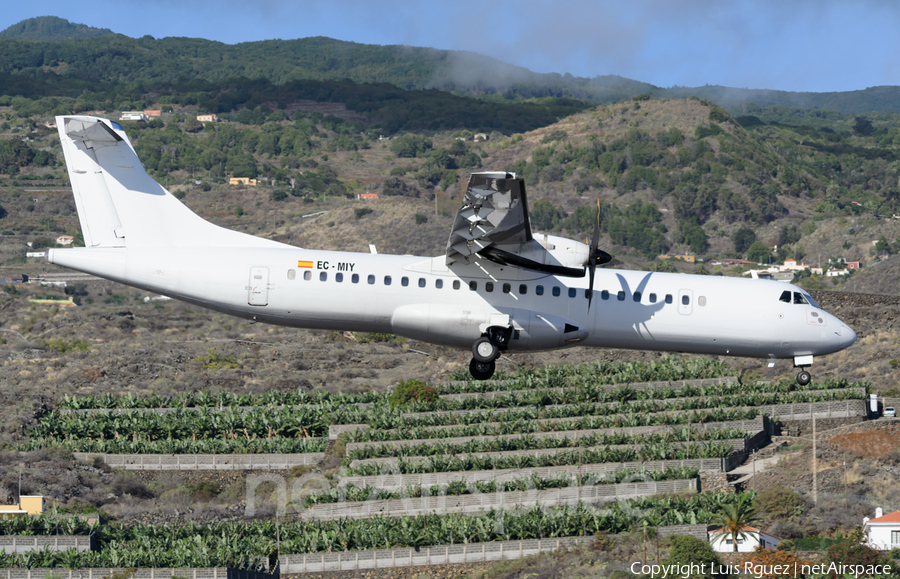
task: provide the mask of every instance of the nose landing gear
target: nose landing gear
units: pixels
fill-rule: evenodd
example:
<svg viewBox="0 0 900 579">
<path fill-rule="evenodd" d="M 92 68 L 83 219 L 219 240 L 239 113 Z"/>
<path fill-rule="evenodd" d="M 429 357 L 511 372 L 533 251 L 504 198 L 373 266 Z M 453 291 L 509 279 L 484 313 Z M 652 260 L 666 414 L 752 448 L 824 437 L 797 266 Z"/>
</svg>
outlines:
<svg viewBox="0 0 900 579">
<path fill-rule="evenodd" d="M 486 332 L 475 341 L 472 347 L 473 358 L 469 368 L 471 375 L 478 380 L 487 380 L 493 376 L 496 366 L 495 360 L 500 356 L 501 352 L 507 349 L 513 331 L 511 327 L 491 326 Z"/>
<path fill-rule="evenodd" d="M 809 384 L 811 380 L 811 376 L 806 368 L 813 364 L 813 355 L 805 355 L 803 356 L 794 356 L 794 367 L 800 368 L 800 372 L 798 374 L 796 379 L 798 384 L 802 386 Z"/>
</svg>

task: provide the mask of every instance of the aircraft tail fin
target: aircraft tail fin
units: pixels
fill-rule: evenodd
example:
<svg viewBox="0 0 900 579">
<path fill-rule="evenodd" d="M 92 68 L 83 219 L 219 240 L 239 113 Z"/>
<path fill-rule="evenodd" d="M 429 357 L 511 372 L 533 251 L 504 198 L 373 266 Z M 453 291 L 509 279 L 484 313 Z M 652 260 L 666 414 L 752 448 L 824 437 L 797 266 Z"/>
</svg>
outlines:
<svg viewBox="0 0 900 579">
<path fill-rule="evenodd" d="M 59 116 L 56 120 L 86 247 L 93 248 L 168 246 L 192 247 L 201 246 L 284 247 L 280 243 L 221 228 L 199 217 L 166 190 L 145 171 L 127 135 L 120 125 L 110 120 L 86 116 Z"/>
</svg>

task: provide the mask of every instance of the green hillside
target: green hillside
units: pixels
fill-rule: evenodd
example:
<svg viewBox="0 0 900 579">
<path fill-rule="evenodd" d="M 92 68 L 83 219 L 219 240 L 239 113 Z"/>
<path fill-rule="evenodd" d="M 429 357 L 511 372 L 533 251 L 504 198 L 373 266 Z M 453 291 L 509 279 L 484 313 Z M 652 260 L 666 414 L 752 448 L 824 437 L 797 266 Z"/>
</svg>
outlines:
<svg viewBox="0 0 900 579">
<path fill-rule="evenodd" d="M 33 41 L 43 41 L 56 42 L 68 39 L 75 39 L 92 38 L 100 36 L 114 34 L 111 30 L 96 28 L 82 24 L 77 24 L 55 16 L 42 16 L 21 21 L 0 32 L 0 38 Z"/>
<path fill-rule="evenodd" d="M 698 99 L 624 101 L 573 114 L 553 123 L 507 137 L 495 131 L 487 141 L 475 142 L 469 129 L 406 134 L 392 139 L 383 138 L 350 110 L 335 103 L 326 115 L 315 101 L 285 100 L 283 109 L 262 104 L 221 115 L 225 122 L 201 124 L 194 120 L 197 105 L 172 104 L 158 121 L 124 124 L 149 172 L 183 197 L 192 208 L 226 226 L 262 233 L 300 245 L 333 249 L 363 248 L 374 242 L 385 252 L 432 254 L 441 253 L 468 172 L 501 168 L 523 174 L 528 185 L 534 228 L 580 239 L 590 234 L 600 198 L 603 242 L 626 267 L 670 267 L 655 257 L 663 252 L 701 257 L 744 257 L 757 261 L 779 261 L 789 257 L 827 265 L 828 259 L 864 260 L 874 252 L 873 240 L 885 239 L 880 251 L 900 251 L 900 221 L 885 218 L 899 213 L 900 128 L 864 133 L 740 122 L 717 105 Z M 22 187 L 36 181 L 66 184 L 55 132 L 8 113 L 0 148 L 0 184 Z M 28 197 L 11 195 L 2 203 L 8 214 L 0 229 L 9 233 L 53 237 L 47 231 L 77 233 L 76 221 L 29 213 Z M 357 213 L 356 193 L 378 193 L 383 200 L 370 213 Z M 264 179 L 265 187 L 237 190 L 224 185 L 231 176 Z M 332 213 L 327 220 L 301 220 L 299 216 L 325 210 Z"/>
</svg>

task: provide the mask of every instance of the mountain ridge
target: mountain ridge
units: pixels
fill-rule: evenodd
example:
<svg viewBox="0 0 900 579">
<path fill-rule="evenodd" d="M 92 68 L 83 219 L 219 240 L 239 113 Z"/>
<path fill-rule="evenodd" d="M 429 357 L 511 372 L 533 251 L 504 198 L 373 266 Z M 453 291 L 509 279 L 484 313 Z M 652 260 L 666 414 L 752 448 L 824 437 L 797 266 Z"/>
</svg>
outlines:
<svg viewBox="0 0 900 579">
<path fill-rule="evenodd" d="M 0 73 L 38 77 L 42 74 L 63 75 L 87 80 L 113 82 L 175 81 L 183 77 L 217 81 L 236 77 L 265 78 L 277 84 L 298 80 L 351 80 L 357 83 L 386 83 L 408 90 L 436 89 L 488 99 L 509 100 L 549 97 L 576 98 L 600 105 L 646 94 L 658 98 L 685 98 L 696 96 L 718 102 L 734 114 L 744 114 L 747 102 L 760 106 L 788 106 L 847 113 L 900 112 L 900 86 L 878 86 L 852 91 L 816 93 L 758 89 L 745 89 L 712 85 L 697 87 L 662 87 L 615 75 L 600 75 L 588 78 L 556 73 L 538 73 L 478 53 L 399 45 L 370 45 L 318 36 L 297 39 L 252 41 L 231 45 L 199 38 L 169 37 L 158 39 L 148 36 L 136 39 L 110 31 L 72 23 L 57 17 L 38 17 L 15 24 L 0 33 Z"/>
</svg>

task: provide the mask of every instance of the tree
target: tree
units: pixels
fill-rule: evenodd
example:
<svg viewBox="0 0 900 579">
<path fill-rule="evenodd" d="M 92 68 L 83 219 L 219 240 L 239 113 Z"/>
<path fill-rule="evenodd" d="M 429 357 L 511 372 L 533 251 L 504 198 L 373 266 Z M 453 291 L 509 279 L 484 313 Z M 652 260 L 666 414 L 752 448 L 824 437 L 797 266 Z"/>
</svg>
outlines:
<svg viewBox="0 0 900 579">
<path fill-rule="evenodd" d="M 831 546 L 827 549 L 826 562 L 841 565 L 858 565 L 870 569 L 877 565 L 890 564 L 882 555 L 870 547 L 855 542 L 851 541 L 842 541 Z M 843 577 L 843 574 L 828 573 L 827 576 L 832 578 Z M 870 576 L 875 574 L 870 572 L 861 572 L 857 576 Z"/>
<path fill-rule="evenodd" d="M 881 236 L 877 241 L 875 247 L 876 253 L 880 255 L 885 254 L 891 254 L 891 246 L 884 236 Z M 0 209 L 0 217 L 4 216 L 3 215 L 2 209 Z"/>
<path fill-rule="evenodd" d="M 759 263 L 767 263 L 772 253 L 770 248 L 760 241 L 755 241 L 747 250 L 747 259 Z"/>
<path fill-rule="evenodd" d="M 732 236 L 732 240 L 734 244 L 735 251 L 743 255 L 757 239 L 755 232 L 751 228 L 742 227 L 735 232 Z"/>
<path fill-rule="evenodd" d="M 855 122 L 853 128 L 854 133 L 861 136 L 867 136 L 873 133 L 875 130 L 870 120 L 863 116 L 855 117 Z"/>
<path fill-rule="evenodd" d="M 792 244 L 800 240 L 801 235 L 796 225 L 791 225 L 782 227 L 779 233 L 779 238 L 778 242 L 779 246 Z"/>
<path fill-rule="evenodd" d="M 548 231 L 552 230 L 558 225 L 561 214 L 554 205 L 546 200 L 538 200 L 532 206 L 529 212 L 529 216 L 533 229 Z"/>
<path fill-rule="evenodd" d="M 184 130 L 189 133 L 195 133 L 201 131 L 203 128 L 203 124 L 199 122 L 196 118 L 191 117 L 185 121 L 184 126 Z"/>
<path fill-rule="evenodd" d="M 723 576 L 715 571 L 721 570 L 721 560 L 717 553 L 712 549 L 708 541 L 704 541 L 695 537 L 677 535 L 670 538 L 671 548 L 669 558 L 665 561 L 665 565 L 685 565 L 696 564 L 697 568 L 705 570 L 705 573 L 693 573 L 688 576 L 692 579 L 713 579 Z"/>
<path fill-rule="evenodd" d="M 738 537 L 748 541 L 749 537 L 747 530 L 751 523 L 756 517 L 755 509 L 750 499 L 743 496 L 737 501 L 730 503 L 723 504 L 719 513 L 714 516 L 715 522 L 722 525 L 721 529 L 714 534 L 715 538 L 731 538 L 734 552 L 738 552 Z"/>
</svg>

